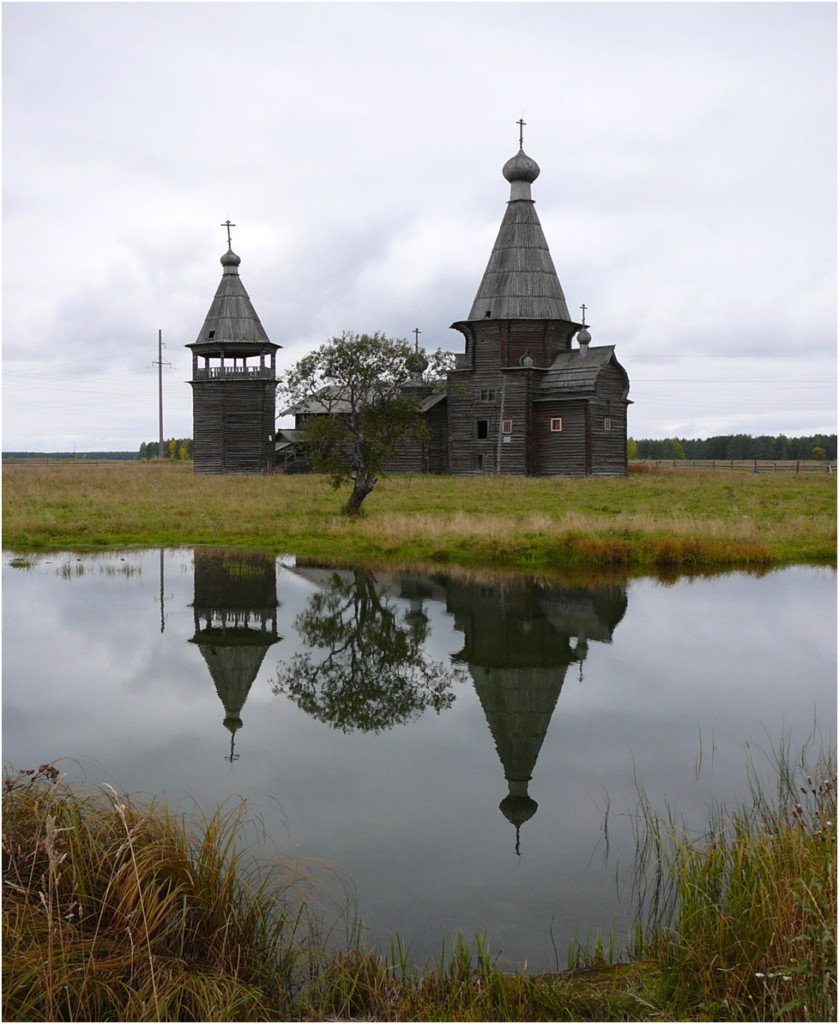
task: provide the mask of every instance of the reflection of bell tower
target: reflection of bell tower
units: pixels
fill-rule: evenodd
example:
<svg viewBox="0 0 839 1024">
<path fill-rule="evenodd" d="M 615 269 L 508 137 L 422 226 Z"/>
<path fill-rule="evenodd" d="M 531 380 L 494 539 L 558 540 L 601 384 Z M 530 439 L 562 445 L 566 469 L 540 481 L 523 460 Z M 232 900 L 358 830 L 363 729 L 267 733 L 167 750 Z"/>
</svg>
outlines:
<svg viewBox="0 0 839 1024">
<path fill-rule="evenodd" d="M 206 662 L 225 710 L 224 726 L 231 732 L 230 762 L 239 757 L 234 752 L 235 732 L 242 727 L 241 710 L 269 647 L 281 640 L 277 633 L 276 613 L 278 608 L 275 560 L 267 555 L 196 548 L 194 554 L 194 612 L 195 634 L 189 642 L 197 644 Z"/>
<path fill-rule="evenodd" d="M 615 586 L 601 589 L 557 590 L 530 584 L 489 588 L 450 580 L 447 589 L 447 609 L 455 615 L 455 627 L 465 633 L 464 648 L 454 658 L 467 663 L 508 781 L 508 793 L 499 807 L 516 829 L 516 850 L 518 854 L 520 826 L 534 815 L 539 805 L 529 796 L 528 787 L 570 663 L 585 659 L 588 639 L 609 641 L 613 630 L 624 614 L 626 603 L 625 587 Z"/>
</svg>

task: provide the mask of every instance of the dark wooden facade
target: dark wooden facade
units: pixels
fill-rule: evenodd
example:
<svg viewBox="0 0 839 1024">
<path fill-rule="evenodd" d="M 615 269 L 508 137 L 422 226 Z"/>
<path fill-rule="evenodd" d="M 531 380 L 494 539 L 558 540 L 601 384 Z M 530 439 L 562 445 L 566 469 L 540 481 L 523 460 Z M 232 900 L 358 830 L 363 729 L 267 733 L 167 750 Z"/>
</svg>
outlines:
<svg viewBox="0 0 839 1024">
<path fill-rule="evenodd" d="M 486 269 L 467 318 L 450 325 L 464 336 L 465 351 L 456 355 L 456 369 L 450 373 L 447 393 L 424 403 L 423 412 L 431 439 L 426 443 L 407 442 L 387 470 L 396 473 L 421 473 L 596 476 L 626 475 L 627 469 L 627 419 L 629 379 L 610 346 L 590 346 L 591 335 L 584 321 L 572 320 L 531 196 L 531 184 L 539 174 L 538 165 L 521 150 L 504 165 L 503 175 L 511 184 L 510 199 Z M 285 432 L 283 444 L 285 468 L 300 464 Z M 314 402 L 311 413 L 322 412 Z"/>
<path fill-rule="evenodd" d="M 511 184 L 511 195 L 499 234 L 468 318 L 451 325 L 465 337 L 465 351 L 458 356 L 448 400 L 448 471 L 455 474 L 498 473 L 509 475 L 623 475 L 627 472 L 626 429 L 629 381 L 611 346 L 589 347 L 590 333 L 584 323 L 572 321 L 530 194 L 530 186 L 540 172 L 536 163 L 521 151 L 504 166 L 504 175 Z"/>
<path fill-rule="evenodd" d="M 239 257 L 230 250 L 221 259 L 223 270 L 222 279 L 197 340 L 188 346 L 192 352 L 193 428 L 194 470 L 199 473 L 238 473 L 259 474 L 273 471 L 275 462 L 275 408 L 276 376 L 275 355 L 279 346 L 270 342 L 238 274 Z"/>
</svg>

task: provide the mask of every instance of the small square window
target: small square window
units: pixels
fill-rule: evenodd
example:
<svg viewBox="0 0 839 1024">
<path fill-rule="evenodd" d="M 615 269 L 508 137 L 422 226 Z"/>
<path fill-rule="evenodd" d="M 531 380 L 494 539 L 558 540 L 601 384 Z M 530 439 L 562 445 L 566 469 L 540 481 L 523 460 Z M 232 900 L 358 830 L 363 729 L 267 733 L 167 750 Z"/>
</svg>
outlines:
<svg viewBox="0 0 839 1024">
<path fill-rule="evenodd" d="M 550 430 L 553 432 L 558 432 L 562 431 L 563 427 L 563 421 L 561 417 L 557 417 L 555 418 L 551 418 L 550 423 Z"/>
<path fill-rule="evenodd" d="M 494 402 L 496 398 L 496 391 L 493 389 L 486 390 L 480 390 L 480 398 L 481 402 Z"/>
<path fill-rule="evenodd" d="M 605 431 L 610 431 L 612 424 L 611 418 L 606 417 L 604 420 L 603 427 Z"/>
<path fill-rule="evenodd" d="M 210 339 L 214 338 L 215 334 L 215 330 L 209 331 L 208 338 L 209 339 Z"/>
<path fill-rule="evenodd" d="M 484 470 L 484 454 L 472 454 L 471 464 L 473 470 L 482 471 Z"/>
<path fill-rule="evenodd" d="M 513 424 L 512 420 L 506 419 L 502 421 L 502 434 L 512 434 L 513 430 Z"/>
<path fill-rule="evenodd" d="M 489 421 L 485 419 L 476 420 L 476 437 L 479 439 L 487 439 L 489 436 Z"/>
</svg>

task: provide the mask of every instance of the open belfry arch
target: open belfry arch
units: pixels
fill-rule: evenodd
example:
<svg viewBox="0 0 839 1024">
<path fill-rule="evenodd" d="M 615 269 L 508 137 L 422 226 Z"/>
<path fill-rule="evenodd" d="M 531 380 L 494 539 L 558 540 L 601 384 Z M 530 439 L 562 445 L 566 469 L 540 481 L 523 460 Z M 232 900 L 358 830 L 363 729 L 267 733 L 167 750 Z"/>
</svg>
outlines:
<svg viewBox="0 0 839 1024">
<path fill-rule="evenodd" d="M 274 471 L 274 449 L 276 373 L 276 352 L 280 347 L 269 340 L 239 275 L 240 257 L 232 251 L 230 228 L 235 226 L 229 220 L 221 226 L 228 228 L 228 250 L 220 259 L 223 269 L 221 281 L 196 341 L 187 346 L 192 352 L 193 432 L 194 470 L 203 473 L 261 473 Z"/>
<path fill-rule="evenodd" d="M 467 319 L 450 325 L 465 337 L 465 353 L 457 355 L 448 398 L 448 473 L 497 473 L 515 475 L 623 475 L 627 472 L 626 433 L 629 378 L 614 356 L 614 346 L 590 346 L 591 337 L 583 315 L 580 322 L 572 320 L 531 195 L 531 185 L 541 173 L 538 164 L 523 151 L 523 121 L 519 121 L 519 152 L 504 164 L 502 173 L 511 186 L 509 202 L 490 258 Z M 575 335 L 579 346 L 571 348 Z"/>
</svg>

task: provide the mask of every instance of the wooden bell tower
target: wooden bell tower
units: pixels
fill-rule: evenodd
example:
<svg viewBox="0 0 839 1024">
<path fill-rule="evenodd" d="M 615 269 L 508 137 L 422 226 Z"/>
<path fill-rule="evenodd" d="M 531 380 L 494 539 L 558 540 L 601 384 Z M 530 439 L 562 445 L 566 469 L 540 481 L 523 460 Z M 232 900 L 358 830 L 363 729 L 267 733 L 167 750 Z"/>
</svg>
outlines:
<svg viewBox="0 0 839 1024">
<path fill-rule="evenodd" d="M 234 225 L 228 221 L 223 226 L 228 230 L 228 251 L 221 257 L 222 279 L 196 341 L 187 346 L 192 352 L 193 433 L 194 469 L 196 473 L 264 473 L 273 471 L 274 448 L 276 372 L 275 355 L 280 346 L 270 342 L 239 276 L 240 257 L 231 250 L 230 228 Z"/>
</svg>

